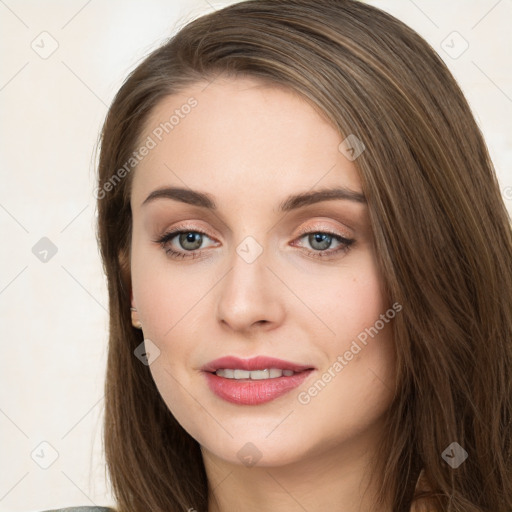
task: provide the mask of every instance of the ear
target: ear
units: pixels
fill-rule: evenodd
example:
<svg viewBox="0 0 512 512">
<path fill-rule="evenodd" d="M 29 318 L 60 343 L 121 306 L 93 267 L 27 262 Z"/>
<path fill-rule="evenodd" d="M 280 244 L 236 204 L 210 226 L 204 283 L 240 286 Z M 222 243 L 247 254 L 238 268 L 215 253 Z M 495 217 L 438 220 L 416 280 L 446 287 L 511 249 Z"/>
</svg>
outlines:
<svg viewBox="0 0 512 512">
<path fill-rule="evenodd" d="M 130 303 L 131 307 L 135 308 L 133 293 L 131 285 L 131 279 L 130 258 L 128 253 L 124 250 L 120 250 L 118 257 L 119 264 L 122 284 L 124 290 L 129 291 L 130 299 Z M 138 311 L 130 311 L 132 324 L 136 329 L 142 329 L 142 325 L 140 321 Z"/>
</svg>

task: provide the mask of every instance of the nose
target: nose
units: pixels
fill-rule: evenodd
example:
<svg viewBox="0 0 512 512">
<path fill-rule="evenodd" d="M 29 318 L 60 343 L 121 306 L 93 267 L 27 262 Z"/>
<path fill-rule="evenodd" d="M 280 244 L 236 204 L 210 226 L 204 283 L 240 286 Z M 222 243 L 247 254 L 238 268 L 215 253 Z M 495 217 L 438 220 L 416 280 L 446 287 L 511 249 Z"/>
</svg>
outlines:
<svg viewBox="0 0 512 512">
<path fill-rule="evenodd" d="M 282 323 L 285 316 L 285 305 L 283 301 L 286 299 L 282 284 L 268 265 L 267 251 L 264 250 L 254 261 L 248 260 L 236 252 L 234 252 L 231 269 L 225 276 L 218 288 L 217 318 L 224 328 L 234 331 L 249 333 L 255 330 L 272 330 Z"/>
</svg>

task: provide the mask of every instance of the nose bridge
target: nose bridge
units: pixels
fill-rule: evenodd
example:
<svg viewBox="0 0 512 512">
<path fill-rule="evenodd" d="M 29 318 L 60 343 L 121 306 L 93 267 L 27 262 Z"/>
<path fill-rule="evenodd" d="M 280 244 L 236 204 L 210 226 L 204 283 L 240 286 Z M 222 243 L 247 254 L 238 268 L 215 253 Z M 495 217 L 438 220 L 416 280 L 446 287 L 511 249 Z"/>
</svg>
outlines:
<svg viewBox="0 0 512 512">
<path fill-rule="evenodd" d="M 268 257 L 270 251 L 261 244 L 252 236 L 247 236 L 236 246 L 231 259 L 231 270 L 226 276 L 220 289 L 218 301 L 218 313 L 219 321 L 223 321 L 234 329 L 245 329 L 258 322 L 277 322 L 283 311 L 278 299 L 275 278 L 266 266 L 270 263 Z"/>
</svg>

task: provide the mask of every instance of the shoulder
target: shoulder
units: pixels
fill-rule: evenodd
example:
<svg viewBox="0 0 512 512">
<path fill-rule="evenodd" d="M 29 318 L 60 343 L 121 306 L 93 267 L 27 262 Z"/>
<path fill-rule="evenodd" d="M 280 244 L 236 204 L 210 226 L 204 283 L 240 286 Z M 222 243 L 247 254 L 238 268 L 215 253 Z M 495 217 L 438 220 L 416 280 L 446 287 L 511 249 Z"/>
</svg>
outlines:
<svg viewBox="0 0 512 512">
<path fill-rule="evenodd" d="M 117 512 L 111 508 L 91 506 L 77 506 L 79 507 L 74 507 L 55 509 L 43 511 L 44 512 Z"/>
</svg>

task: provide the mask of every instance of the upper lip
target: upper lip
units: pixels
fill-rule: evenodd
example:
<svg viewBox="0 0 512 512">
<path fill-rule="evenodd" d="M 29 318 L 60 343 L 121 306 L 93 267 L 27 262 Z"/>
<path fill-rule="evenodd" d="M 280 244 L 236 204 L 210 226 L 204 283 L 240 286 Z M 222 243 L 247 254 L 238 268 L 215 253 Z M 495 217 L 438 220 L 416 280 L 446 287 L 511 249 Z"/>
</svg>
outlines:
<svg viewBox="0 0 512 512">
<path fill-rule="evenodd" d="M 303 365 L 288 361 L 271 357 L 263 356 L 258 356 L 247 359 L 243 359 L 233 356 L 226 356 L 214 360 L 204 365 L 201 369 L 203 371 L 210 372 L 214 372 L 220 369 L 241 369 L 251 371 L 269 369 L 273 368 L 285 370 L 291 370 L 295 372 L 299 372 L 314 368 L 310 365 Z"/>
</svg>

